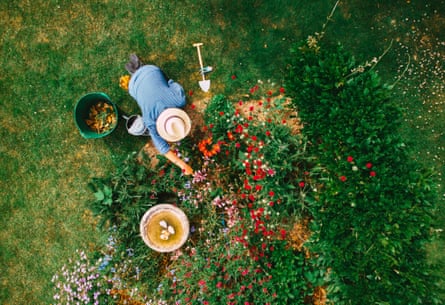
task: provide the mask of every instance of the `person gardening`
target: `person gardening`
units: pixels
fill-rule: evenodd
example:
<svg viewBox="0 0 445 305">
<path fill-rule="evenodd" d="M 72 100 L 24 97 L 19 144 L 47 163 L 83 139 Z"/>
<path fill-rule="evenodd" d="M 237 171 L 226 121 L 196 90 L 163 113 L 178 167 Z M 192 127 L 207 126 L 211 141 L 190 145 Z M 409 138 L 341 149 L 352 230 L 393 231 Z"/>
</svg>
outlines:
<svg viewBox="0 0 445 305">
<path fill-rule="evenodd" d="M 163 155 L 174 164 L 182 169 L 185 175 L 192 175 L 194 172 L 190 165 L 180 158 L 172 151 L 168 142 L 177 142 L 187 136 L 191 128 L 191 120 L 185 111 L 181 109 L 185 106 L 186 100 L 183 87 L 179 84 L 170 79 L 168 81 L 160 68 L 154 65 L 144 65 L 135 54 L 130 54 L 130 61 L 124 66 L 131 76 L 128 86 L 128 92 L 136 101 L 140 108 L 142 113 L 142 117 L 137 117 L 129 128 L 129 133 L 141 135 L 148 131 L 153 144 L 159 153 Z"/>
</svg>

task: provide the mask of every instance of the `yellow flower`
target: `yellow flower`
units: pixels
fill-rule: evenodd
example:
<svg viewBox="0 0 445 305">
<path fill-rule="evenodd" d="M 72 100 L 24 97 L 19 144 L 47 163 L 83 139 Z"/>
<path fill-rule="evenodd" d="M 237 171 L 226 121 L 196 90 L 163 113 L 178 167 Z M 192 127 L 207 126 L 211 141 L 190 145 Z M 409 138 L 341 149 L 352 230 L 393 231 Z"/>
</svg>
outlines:
<svg viewBox="0 0 445 305">
<path fill-rule="evenodd" d="M 130 75 L 124 75 L 120 77 L 119 82 L 119 86 L 123 89 L 128 91 L 128 87 L 130 80 Z"/>
</svg>

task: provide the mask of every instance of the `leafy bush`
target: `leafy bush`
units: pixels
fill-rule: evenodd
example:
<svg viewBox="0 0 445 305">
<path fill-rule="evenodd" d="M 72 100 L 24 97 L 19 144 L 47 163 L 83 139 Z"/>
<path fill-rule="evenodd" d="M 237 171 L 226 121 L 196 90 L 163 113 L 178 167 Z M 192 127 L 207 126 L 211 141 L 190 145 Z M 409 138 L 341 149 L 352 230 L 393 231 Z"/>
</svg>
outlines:
<svg viewBox="0 0 445 305">
<path fill-rule="evenodd" d="M 151 289 L 157 288 L 157 284 L 152 280 L 164 272 L 159 267 L 165 265 L 165 256 L 150 250 L 145 244 L 140 236 L 139 229 L 141 218 L 148 209 L 166 198 L 176 202 L 176 190 L 184 184 L 184 177 L 179 169 L 164 158 L 160 158 L 158 165 L 154 168 L 147 167 L 135 154 L 130 154 L 113 176 L 106 178 L 94 178 L 90 184 L 96 199 L 90 203 L 90 208 L 95 216 L 99 218 L 98 227 L 106 234 L 112 228 L 113 234 L 116 239 L 116 252 L 132 251 L 133 255 L 133 262 L 141 271 L 140 280 L 151 284 Z"/>
<path fill-rule="evenodd" d="M 317 160 L 317 168 L 322 168 L 314 178 L 320 191 L 312 197 L 310 209 L 314 218 L 312 251 L 320 254 L 318 263 L 321 268 L 329 269 L 329 297 L 336 304 L 435 304 L 439 302 L 435 295 L 435 280 L 430 273 L 431 267 L 426 264 L 425 244 L 432 239 L 432 213 L 434 209 L 435 194 L 433 189 L 434 183 L 431 174 L 412 161 L 405 145 L 397 132 L 402 112 L 389 101 L 390 86 L 382 85 L 374 67 L 378 60 L 356 66 L 355 59 L 339 45 L 335 46 L 321 45 L 316 36 L 309 39 L 293 48 L 288 81 L 286 89 L 299 113 L 304 125 L 303 132 L 312 144 L 308 149 Z"/>
</svg>

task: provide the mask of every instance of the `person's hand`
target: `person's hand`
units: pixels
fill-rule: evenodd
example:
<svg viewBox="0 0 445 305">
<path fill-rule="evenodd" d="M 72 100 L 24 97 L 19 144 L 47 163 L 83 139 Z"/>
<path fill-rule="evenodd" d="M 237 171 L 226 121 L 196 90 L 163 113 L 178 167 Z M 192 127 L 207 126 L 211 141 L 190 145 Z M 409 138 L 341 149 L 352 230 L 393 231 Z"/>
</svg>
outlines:
<svg viewBox="0 0 445 305">
<path fill-rule="evenodd" d="M 193 175 L 194 173 L 193 169 L 189 165 L 185 163 L 184 168 L 183 166 L 182 170 L 185 175 Z"/>
</svg>

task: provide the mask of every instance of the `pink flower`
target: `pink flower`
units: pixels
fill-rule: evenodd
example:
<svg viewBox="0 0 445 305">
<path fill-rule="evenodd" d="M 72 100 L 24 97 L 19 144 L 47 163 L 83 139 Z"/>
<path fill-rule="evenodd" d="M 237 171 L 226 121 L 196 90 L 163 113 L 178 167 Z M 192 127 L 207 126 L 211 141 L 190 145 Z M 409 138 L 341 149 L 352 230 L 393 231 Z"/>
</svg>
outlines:
<svg viewBox="0 0 445 305">
<path fill-rule="evenodd" d="M 216 285 L 216 287 L 220 289 L 221 288 L 223 287 L 223 283 L 222 282 L 218 282 Z"/>
<path fill-rule="evenodd" d="M 200 285 L 198 286 L 202 286 L 206 285 L 206 282 L 203 280 L 199 280 L 198 284 Z"/>
</svg>

